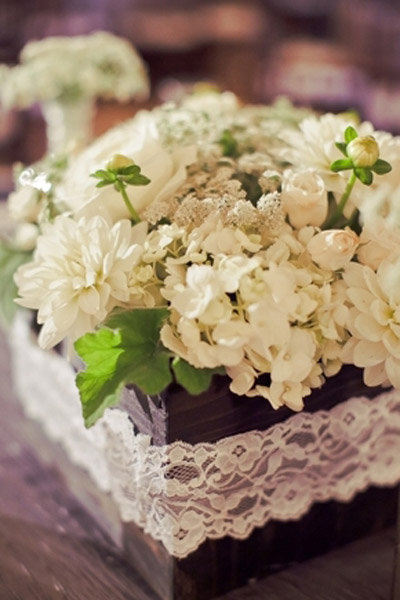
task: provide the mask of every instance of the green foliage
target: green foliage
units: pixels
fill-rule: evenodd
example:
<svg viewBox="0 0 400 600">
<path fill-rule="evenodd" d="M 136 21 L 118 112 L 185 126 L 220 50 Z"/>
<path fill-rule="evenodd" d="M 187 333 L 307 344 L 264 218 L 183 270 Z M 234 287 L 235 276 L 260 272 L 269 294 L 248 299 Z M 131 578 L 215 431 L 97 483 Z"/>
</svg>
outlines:
<svg viewBox="0 0 400 600">
<path fill-rule="evenodd" d="M 335 172 L 340 172 L 338 171 L 344 170 L 353 169 L 353 164 L 351 160 L 352 159 L 346 158 L 348 159 L 339 159 L 335 161 L 330 165 L 330 169 Z"/>
<path fill-rule="evenodd" d="M 197 395 L 207 390 L 211 384 L 211 380 L 214 374 L 222 374 L 224 371 L 220 369 L 198 369 L 194 367 L 181 358 L 179 357 L 175 357 L 172 363 L 172 367 L 177 382 L 188 391 L 191 395 Z"/>
<path fill-rule="evenodd" d="M 226 128 L 223 132 L 221 138 L 217 141 L 222 147 L 222 151 L 224 156 L 235 158 L 239 156 L 238 144 L 233 135 L 231 131 Z"/>
<path fill-rule="evenodd" d="M 14 301 L 17 295 L 17 288 L 14 282 L 14 274 L 19 266 L 30 260 L 32 253 L 16 249 L 4 242 L 0 242 L 0 320 L 5 325 L 10 324 L 15 314 L 17 306 Z"/>
<path fill-rule="evenodd" d="M 356 131 L 354 127 L 350 126 L 348 126 L 345 131 L 344 133 L 344 137 L 346 145 L 348 144 L 356 138 L 358 137 L 357 131 Z"/>
<path fill-rule="evenodd" d="M 99 188 L 111 185 L 120 193 L 130 214 L 133 223 L 138 223 L 140 218 L 127 195 L 126 190 L 126 185 L 140 186 L 150 184 L 150 179 L 141 173 L 141 168 L 128 158 L 122 155 L 116 155 L 106 168 L 98 170 L 90 175 L 90 176 L 100 180 L 95 186 Z"/>
<path fill-rule="evenodd" d="M 363 184 L 368 186 L 372 184 L 373 179 L 373 175 L 370 169 L 366 168 L 359 167 L 355 167 L 354 169 L 354 173 L 356 176 Z"/>
<path fill-rule="evenodd" d="M 379 175 L 383 175 L 390 172 L 392 169 L 391 164 L 386 161 L 382 159 L 378 159 L 375 163 L 372 168 L 371 168 L 373 172 Z"/>
<path fill-rule="evenodd" d="M 196 395 L 208 389 L 213 375 L 222 371 L 218 369 L 196 369 L 182 359 L 176 357 L 171 362 L 171 354 L 160 342 L 160 330 L 168 314 L 168 308 L 156 308 L 152 309 L 136 309 L 124 312 L 115 312 L 97 332 L 86 334 L 76 341 L 75 348 L 78 354 L 86 364 L 86 369 L 77 374 L 76 381 L 80 394 L 84 419 L 87 427 L 92 425 L 103 415 L 105 408 L 118 404 L 124 385 L 134 384 L 140 388 L 143 393 L 151 396 L 161 393 L 172 381 L 174 375 L 177 382 L 191 394 Z"/>
<path fill-rule="evenodd" d="M 167 309 L 139 309 L 115 314 L 107 321 L 106 326 L 93 333 L 88 333 L 76 341 L 75 349 L 86 364 L 86 370 L 78 373 L 76 380 L 80 393 L 86 427 L 92 426 L 103 413 L 106 408 L 117 403 L 123 386 L 130 383 L 138 385 L 145 394 L 157 394 L 167 387 L 172 380 L 169 364 L 170 353 L 160 344 L 159 334 L 162 324 L 168 313 Z"/>
<path fill-rule="evenodd" d="M 128 166 L 116 168 L 110 168 L 98 170 L 90 175 L 93 177 L 100 180 L 95 187 L 102 187 L 114 184 L 115 190 L 120 191 L 121 184 L 132 185 L 146 185 L 150 183 L 150 179 L 141 173 L 141 169 L 136 163 Z"/>
</svg>

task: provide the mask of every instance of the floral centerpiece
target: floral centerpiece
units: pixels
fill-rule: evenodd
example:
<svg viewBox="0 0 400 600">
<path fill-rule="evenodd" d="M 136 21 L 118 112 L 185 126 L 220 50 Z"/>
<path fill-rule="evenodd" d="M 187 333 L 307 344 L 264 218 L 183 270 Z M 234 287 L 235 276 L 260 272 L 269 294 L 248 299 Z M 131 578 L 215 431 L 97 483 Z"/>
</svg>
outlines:
<svg viewBox="0 0 400 600">
<path fill-rule="evenodd" d="M 234 394 L 263 397 L 275 408 L 285 405 L 298 412 L 309 394 L 348 362 L 362 368 L 366 385 L 400 385 L 398 270 L 400 243 L 396 205 L 400 140 L 388 133 L 376 132 L 369 122 L 358 123 L 352 115 L 318 115 L 283 106 L 242 106 L 231 93 L 190 96 L 179 106 L 166 105 L 149 112 L 140 112 L 134 119 L 111 130 L 71 160 L 50 195 L 36 190 L 31 180 L 9 199 L 12 210 L 34 221 L 39 233 L 32 260 L 20 267 L 15 275 L 20 305 L 37 311 L 40 347 L 51 348 L 66 338 L 88 366 L 77 375 L 86 423 L 90 426 L 109 405 L 116 404 L 124 384 L 136 384 L 147 394 L 159 394 L 175 379 L 192 394 L 206 389 L 214 373 L 226 373 Z"/>
<path fill-rule="evenodd" d="M 96 98 L 114 99 L 120 102 L 126 102 L 134 97 L 146 98 L 148 94 L 148 79 L 143 62 L 136 51 L 128 41 L 105 31 L 100 31 L 87 35 L 68 37 L 49 37 L 42 40 L 27 42 L 20 54 L 20 64 L 13 66 L 1 65 L 0 76 L 0 101 L 5 109 L 18 108 L 27 108 L 36 103 L 41 105 L 48 127 L 49 150 L 54 153 L 71 152 L 73 142 L 85 145 L 91 134 L 90 128 L 92 119 L 93 103 Z"/>
<path fill-rule="evenodd" d="M 26 412 L 65 448 L 72 463 L 86 469 L 79 490 L 90 480 L 113 499 L 117 522 L 111 521 L 111 535 L 125 527 L 119 541 L 159 597 L 205 599 L 269 571 L 269 566 L 298 560 L 297 547 L 307 548 L 308 556 L 329 546 L 344 523 L 350 531 L 362 531 L 363 515 L 359 504 L 335 525 L 329 512 L 322 531 L 309 514 L 293 539 L 270 522 L 299 520 L 313 504 L 332 500 L 347 501 L 370 485 L 389 486 L 399 481 L 400 395 L 396 389 L 366 388 L 352 375 L 362 373 L 367 386 L 399 386 L 400 328 L 398 281 L 400 244 L 398 208 L 400 139 L 350 115 L 316 114 L 281 101 L 272 106 L 243 106 L 231 93 L 201 93 L 138 115 L 104 134 L 84 150 L 62 162 L 49 158 L 22 171 L 8 204 L 17 229 L 0 257 L 3 300 L 18 295 L 17 303 L 35 313 L 40 330 L 37 341 L 18 328 L 11 337 L 17 385 Z M 57 353 L 44 351 L 59 345 L 68 352 L 79 374 Z M 373 502 L 383 523 L 382 502 Z M 102 510 L 99 521 L 104 525 L 110 515 Z M 14 292 L 8 282 L 13 275 L 17 288 Z M 234 577 L 226 578 L 227 564 Z"/>
</svg>

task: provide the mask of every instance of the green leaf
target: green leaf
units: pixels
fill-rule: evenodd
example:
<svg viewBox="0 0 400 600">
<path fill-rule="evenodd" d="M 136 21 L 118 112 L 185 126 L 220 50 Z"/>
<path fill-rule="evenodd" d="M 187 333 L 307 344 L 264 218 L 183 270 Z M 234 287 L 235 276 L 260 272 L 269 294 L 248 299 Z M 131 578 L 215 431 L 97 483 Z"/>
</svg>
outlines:
<svg viewBox="0 0 400 600">
<path fill-rule="evenodd" d="M 226 129 L 223 132 L 221 138 L 217 141 L 222 147 L 223 156 L 227 156 L 235 158 L 239 155 L 238 148 L 238 144 L 232 134 L 230 130 Z"/>
<path fill-rule="evenodd" d="M 342 142 L 336 142 L 335 145 L 346 157 L 347 155 L 347 144 Z"/>
<path fill-rule="evenodd" d="M 86 364 L 86 369 L 77 375 L 76 381 L 80 394 L 86 426 L 91 426 L 103 413 L 106 408 L 118 403 L 123 385 L 131 383 L 138 385 L 145 394 L 159 394 L 173 380 L 169 365 L 170 353 L 160 344 L 159 333 L 162 325 L 168 314 L 168 308 L 157 309 L 136 309 L 126 312 L 117 312 L 110 317 L 102 328 L 96 332 L 87 334 L 77 340 L 74 347 Z"/>
<path fill-rule="evenodd" d="M 372 184 L 373 179 L 373 175 L 370 169 L 358 167 L 354 169 L 354 172 L 357 178 L 364 184 L 368 186 Z"/>
<path fill-rule="evenodd" d="M 139 166 L 135 164 L 131 164 L 131 165 L 123 167 L 121 167 L 117 169 L 111 169 L 118 175 L 132 175 L 139 174 L 141 170 Z"/>
<path fill-rule="evenodd" d="M 138 175 L 133 175 L 128 178 L 125 179 L 126 183 L 130 185 L 145 185 L 149 184 L 151 180 L 147 177 L 141 174 L 136 174 Z"/>
<path fill-rule="evenodd" d="M 17 296 L 17 287 L 14 281 L 14 275 L 19 266 L 29 261 L 32 256 L 31 252 L 22 251 L 9 245 L 4 242 L 0 242 L 0 319 L 3 324 L 7 325 L 11 323 L 18 307 L 14 301 Z"/>
<path fill-rule="evenodd" d="M 104 180 L 97 182 L 96 187 L 99 188 L 104 187 L 110 185 L 115 182 L 111 182 Z"/>
<path fill-rule="evenodd" d="M 91 174 L 90 177 L 94 177 L 95 178 L 104 180 L 110 182 L 108 183 L 112 183 L 116 180 L 116 176 L 115 173 L 111 170 L 97 170 L 97 171 Z"/>
<path fill-rule="evenodd" d="M 77 340 L 75 344 L 76 351 L 87 364 L 87 369 L 77 374 L 76 383 L 80 393 L 85 424 L 88 427 L 94 424 L 102 415 L 107 407 L 114 405 L 118 402 L 124 379 L 125 374 L 118 366 L 118 362 L 123 350 L 120 346 L 121 342 L 121 335 L 106 329 L 102 329 L 97 332 L 87 334 Z"/>
<path fill-rule="evenodd" d="M 209 388 L 213 375 L 219 373 L 223 373 L 224 371 L 220 369 L 198 369 L 194 367 L 180 357 L 175 357 L 172 363 L 172 367 L 177 382 L 181 385 L 192 395 L 197 395 L 205 391 Z"/>
<path fill-rule="evenodd" d="M 392 166 L 386 161 L 382 159 L 378 159 L 372 168 L 372 171 L 377 174 L 380 175 L 386 174 L 392 170 Z"/>
<path fill-rule="evenodd" d="M 339 159 L 335 161 L 330 165 L 330 169 L 335 172 L 339 172 L 339 171 L 351 169 L 353 168 L 353 164 L 351 160 L 352 159 L 346 158 L 348 159 Z"/>
<path fill-rule="evenodd" d="M 358 136 L 357 132 L 354 127 L 350 126 L 348 126 L 345 131 L 344 133 L 344 137 L 346 144 L 348 144 L 353 140 L 358 137 Z"/>
</svg>

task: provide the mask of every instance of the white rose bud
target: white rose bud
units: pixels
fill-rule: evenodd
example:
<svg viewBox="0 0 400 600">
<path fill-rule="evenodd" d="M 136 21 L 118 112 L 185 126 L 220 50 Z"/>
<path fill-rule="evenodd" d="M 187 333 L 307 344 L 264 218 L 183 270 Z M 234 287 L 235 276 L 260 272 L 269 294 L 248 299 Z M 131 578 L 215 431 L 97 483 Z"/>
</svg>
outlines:
<svg viewBox="0 0 400 600">
<path fill-rule="evenodd" d="M 308 225 L 318 226 L 322 224 L 327 216 L 328 206 L 327 196 L 324 182 L 314 169 L 310 168 L 296 171 L 291 169 L 285 171 L 282 183 L 281 201 L 284 210 L 287 214 L 291 223 L 294 227 L 299 228 Z"/>
<path fill-rule="evenodd" d="M 363 136 L 353 139 L 347 146 L 347 155 L 352 160 L 354 167 L 371 167 L 375 164 L 379 157 L 379 148 L 378 144 L 373 136 L 369 135 L 370 136 Z"/>
<path fill-rule="evenodd" d="M 313 261 L 319 266 L 324 269 L 335 270 L 342 268 L 351 260 L 354 255 L 359 242 L 357 234 L 347 227 L 346 229 L 330 230 L 323 231 L 317 234 L 308 242 L 307 247 Z"/>
</svg>

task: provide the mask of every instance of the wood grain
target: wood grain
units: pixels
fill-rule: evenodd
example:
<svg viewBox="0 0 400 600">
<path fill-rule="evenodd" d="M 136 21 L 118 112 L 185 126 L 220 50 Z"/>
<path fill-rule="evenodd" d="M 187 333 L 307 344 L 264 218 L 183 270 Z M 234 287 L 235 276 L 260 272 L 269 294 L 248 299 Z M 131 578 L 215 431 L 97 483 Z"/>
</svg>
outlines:
<svg viewBox="0 0 400 600">
<path fill-rule="evenodd" d="M 82 507 L 56 472 L 37 457 L 26 442 L 26 427 L 23 416 L 13 398 L 7 353 L 4 337 L 0 335 L 0 388 L 1 410 L 0 433 L 0 600 L 156 600 L 156 596 L 118 552 L 110 537 Z M 310 561 L 293 565 L 285 570 L 222 596 L 222 600 L 388 600 L 391 580 L 394 533 L 392 528 Z M 282 529 L 278 536 L 275 548 L 289 544 L 301 546 L 303 538 L 289 538 Z M 226 567 L 226 579 L 237 578 L 237 570 Z M 323 522 L 315 535 L 327 537 Z M 245 559 L 243 553 L 238 561 Z"/>
</svg>

